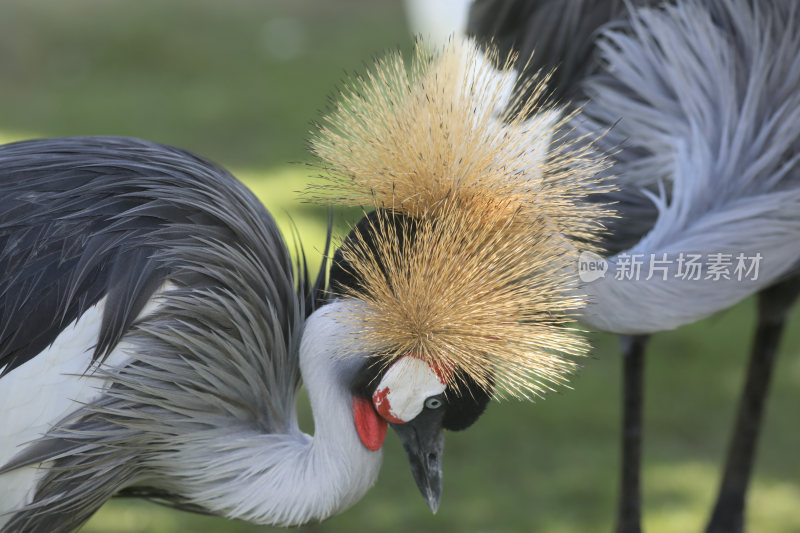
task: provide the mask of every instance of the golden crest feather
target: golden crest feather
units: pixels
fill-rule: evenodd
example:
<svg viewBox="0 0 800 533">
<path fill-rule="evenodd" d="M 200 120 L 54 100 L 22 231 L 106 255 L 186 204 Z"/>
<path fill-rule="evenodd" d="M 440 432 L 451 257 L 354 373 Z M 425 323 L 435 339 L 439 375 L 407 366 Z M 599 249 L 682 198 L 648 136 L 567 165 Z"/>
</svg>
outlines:
<svg viewBox="0 0 800 533">
<path fill-rule="evenodd" d="M 575 365 L 574 356 L 584 355 L 590 347 L 580 333 L 569 326 L 570 314 L 585 304 L 577 282 L 577 240 L 583 248 L 591 247 L 604 227 L 598 222 L 610 213 L 606 206 L 586 201 L 587 195 L 608 190 L 597 174 L 608 166 L 588 142 L 566 142 L 561 132 L 568 118 L 545 105 L 545 76 L 517 93 L 532 96 L 510 97 L 516 78 L 510 57 L 497 71 L 497 53 L 480 51 L 472 41 L 452 41 L 442 51 L 430 52 L 420 43 L 409 66 L 398 52 L 378 61 L 373 69 L 340 91 L 337 107 L 324 118 L 311 143 L 312 151 L 324 161 L 325 176 L 309 192 L 314 199 L 349 206 L 372 206 L 384 212 L 373 221 L 371 245 L 360 235 L 343 245 L 340 252 L 360 285 L 339 296 L 362 302 L 348 319 L 360 331 L 353 352 L 374 353 L 384 365 L 409 352 L 438 368 L 462 370 L 484 388 L 521 397 L 540 394 L 565 378 Z M 396 214 L 403 217 L 399 226 L 388 219 Z"/>
</svg>

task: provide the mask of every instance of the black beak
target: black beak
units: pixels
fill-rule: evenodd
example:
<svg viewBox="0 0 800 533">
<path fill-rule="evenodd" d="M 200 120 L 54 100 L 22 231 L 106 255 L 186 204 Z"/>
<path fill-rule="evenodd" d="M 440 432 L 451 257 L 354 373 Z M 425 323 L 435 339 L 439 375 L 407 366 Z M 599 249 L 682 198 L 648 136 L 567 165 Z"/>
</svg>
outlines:
<svg viewBox="0 0 800 533">
<path fill-rule="evenodd" d="M 442 455 L 444 443 L 444 438 L 441 431 L 441 413 L 424 411 L 417 418 L 405 424 L 390 424 L 398 436 L 406 452 L 416 484 L 434 515 L 438 510 L 442 489 Z"/>
</svg>

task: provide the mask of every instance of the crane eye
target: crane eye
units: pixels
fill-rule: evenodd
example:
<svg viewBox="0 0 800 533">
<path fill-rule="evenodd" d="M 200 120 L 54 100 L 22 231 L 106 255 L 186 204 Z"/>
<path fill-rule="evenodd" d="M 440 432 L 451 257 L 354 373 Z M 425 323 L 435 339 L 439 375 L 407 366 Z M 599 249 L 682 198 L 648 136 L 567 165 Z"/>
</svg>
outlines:
<svg viewBox="0 0 800 533">
<path fill-rule="evenodd" d="M 425 407 L 429 409 L 437 409 L 441 407 L 442 405 L 442 401 L 440 398 L 436 397 L 429 397 L 425 402 Z"/>
</svg>

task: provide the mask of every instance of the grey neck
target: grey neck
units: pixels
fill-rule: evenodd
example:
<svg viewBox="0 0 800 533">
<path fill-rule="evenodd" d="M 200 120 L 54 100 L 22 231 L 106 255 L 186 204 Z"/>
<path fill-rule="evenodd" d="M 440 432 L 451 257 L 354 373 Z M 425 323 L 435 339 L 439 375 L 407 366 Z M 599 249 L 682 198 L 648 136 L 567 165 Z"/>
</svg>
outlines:
<svg viewBox="0 0 800 533">
<path fill-rule="evenodd" d="M 237 450 L 226 449 L 228 468 L 239 470 L 226 491 L 221 491 L 218 483 L 213 497 L 202 502 L 204 507 L 220 514 L 257 523 L 284 526 L 291 526 L 324 519 L 346 509 L 358 501 L 377 479 L 382 459 L 382 451 L 371 452 L 361 443 L 354 425 L 351 393 L 348 386 L 359 362 L 358 357 L 340 358 L 340 348 L 350 337 L 347 327 L 335 318 L 347 303 L 335 302 L 318 309 L 307 321 L 300 349 L 300 368 L 312 407 L 315 429 L 313 438 L 296 428 L 289 432 L 280 434 L 237 436 Z"/>
</svg>

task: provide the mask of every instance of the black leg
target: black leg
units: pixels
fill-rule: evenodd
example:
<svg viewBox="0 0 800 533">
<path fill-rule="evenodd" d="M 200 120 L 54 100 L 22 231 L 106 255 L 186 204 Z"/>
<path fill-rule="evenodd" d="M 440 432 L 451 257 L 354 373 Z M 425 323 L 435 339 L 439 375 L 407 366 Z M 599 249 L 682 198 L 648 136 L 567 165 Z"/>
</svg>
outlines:
<svg viewBox="0 0 800 533">
<path fill-rule="evenodd" d="M 622 404 L 623 410 L 622 433 L 621 481 L 616 533 L 641 533 L 641 494 L 640 481 L 643 401 L 644 363 L 646 344 L 649 336 L 621 336 L 623 355 L 623 397 Z"/>
<path fill-rule="evenodd" d="M 740 401 L 734 430 L 728 451 L 724 471 L 715 506 L 705 533 L 741 533 L 744 528 L 745 499 L 753 467 L 758 437 L 775 360 L 781 335 L 787 314 L 800 293 L 800 277 L 790 279 L 762 291 L 758 297 L 758 324 L 753 344 L 743 391 Z"/>
</svg>

